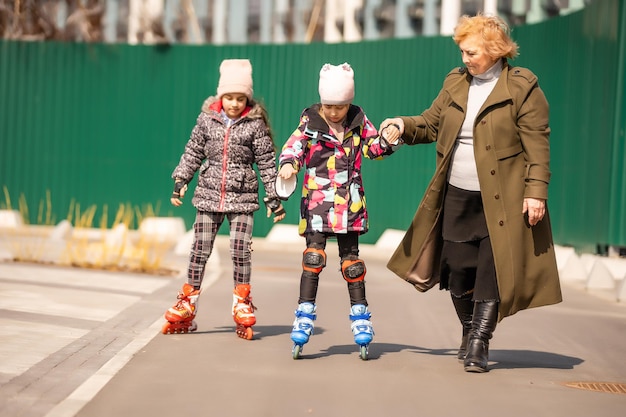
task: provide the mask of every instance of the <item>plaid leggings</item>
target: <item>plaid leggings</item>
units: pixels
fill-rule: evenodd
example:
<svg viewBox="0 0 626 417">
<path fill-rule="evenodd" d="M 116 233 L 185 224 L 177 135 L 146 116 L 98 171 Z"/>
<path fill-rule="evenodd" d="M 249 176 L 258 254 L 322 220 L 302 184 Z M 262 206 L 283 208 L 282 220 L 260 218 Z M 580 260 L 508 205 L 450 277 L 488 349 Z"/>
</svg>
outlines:
<svg viewBox="0 0 626 417">
<path fill-rule="evenodd" d="M 251 239 L 253 227 L 253 213 L 223 213 L 198 211 L 194 225 L 194 241 L 191 249 L 188 267 L 188 283 L 199 289 L 203 280 L 205 267 L 213 248 L 217 233 L 226 217 L 230 226 L 230 253 L 233 264 L 233 280 L 235 284 L 249 284 L 251 275 Z"/>
</svg>

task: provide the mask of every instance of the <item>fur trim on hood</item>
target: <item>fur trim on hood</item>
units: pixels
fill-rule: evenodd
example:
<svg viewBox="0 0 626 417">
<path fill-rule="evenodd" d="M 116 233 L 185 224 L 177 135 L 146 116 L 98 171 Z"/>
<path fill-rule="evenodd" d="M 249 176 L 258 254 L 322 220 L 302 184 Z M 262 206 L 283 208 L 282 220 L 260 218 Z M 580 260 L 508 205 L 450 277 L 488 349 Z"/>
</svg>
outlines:
<svg viewBox="0 0 626 417">
<path fill-rule="evenodd" d="M 253 99 L 248 101 L 247 107 L 248 105 L 249 110 L 244 110 L 241 117 L 247 117 L 253 119 L 261 118 L 267 126 L 273 141 L 273 134 L 268 114 L 263 104 L 259 103 Z M 201 111 L 207 114 L 215 114 L 221 112 L 221 98 L 217 96 L 209 96 L 202 104 Z"/>
</svg>

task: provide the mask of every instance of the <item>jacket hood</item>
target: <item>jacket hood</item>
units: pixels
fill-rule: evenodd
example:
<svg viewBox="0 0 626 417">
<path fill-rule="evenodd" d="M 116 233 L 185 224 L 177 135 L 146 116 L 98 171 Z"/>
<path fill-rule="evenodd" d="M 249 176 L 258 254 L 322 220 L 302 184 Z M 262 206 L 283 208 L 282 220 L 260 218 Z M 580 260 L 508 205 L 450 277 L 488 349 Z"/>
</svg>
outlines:
<svg viewBox="0 0 626 417">
<path fill-rule="evenodd" d="M 267 122 L 267 114 L 263 106 L 259 103 L 253 100 L 248 101 L 247 109 L 243 112 L 241 117 L 247 117 L 255 119 L 260 118 L 264 118 Z M 204 100 L 201 111 L 208 114 L 213 115 L 220 112 L 222 108 L 220 97 L 216 96 L 211 96 Z"/>
<path fill-rule="evenodd" d="M 304 111 L 309 115 L 310 123 L 310 127 L 316 130 L 321 130 L 319 131 L 327 130 L 328 124 L 321 115 L 322 103 L 316 103 Z M 344 122 L 344 126 L 351 130 L 358 128 L 364 121 L 364 113 L 361 107 L 351 104 L 350 106 Z"/>
</svg>

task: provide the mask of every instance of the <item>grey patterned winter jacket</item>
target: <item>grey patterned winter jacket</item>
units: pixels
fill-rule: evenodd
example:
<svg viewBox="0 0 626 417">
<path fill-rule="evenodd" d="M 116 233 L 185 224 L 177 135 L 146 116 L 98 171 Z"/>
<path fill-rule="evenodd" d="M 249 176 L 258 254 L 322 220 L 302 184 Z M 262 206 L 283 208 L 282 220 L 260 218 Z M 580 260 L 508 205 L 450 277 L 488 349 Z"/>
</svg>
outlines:
<svg viewBox="0 0 626 417">
<path fill-rule="evenodd" d="M 251 102 L 240 118 L 229 126 L 220 114 L 221 110 L 221 101 L 216 97 L 209 97 L 204 103 L 178 165 L 171 174 L 173 179 L 180 178 L 187 184 L 193 179 L 195 172 L 199 170 L 198 182 L 191 203 L 200 211 L 248 213 L 259 210 L 259 185 L 256 172 L 252 166 L 256 164 L 268 198 L 277 198 L 274 184 L 277 174 L 274 145 L 266 119 L 265 111 L 259 103 Z"/>
</svg>

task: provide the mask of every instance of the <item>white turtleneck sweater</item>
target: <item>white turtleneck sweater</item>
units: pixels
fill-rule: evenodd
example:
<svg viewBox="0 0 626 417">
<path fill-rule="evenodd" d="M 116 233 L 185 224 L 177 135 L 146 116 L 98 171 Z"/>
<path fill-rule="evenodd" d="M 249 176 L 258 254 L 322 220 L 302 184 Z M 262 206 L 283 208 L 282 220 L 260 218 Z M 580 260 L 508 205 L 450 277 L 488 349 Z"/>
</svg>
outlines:
<svg viewBox="0 0 626 417">
<path fill-rule="evenodd" d="M 473 191 L 480 191 L 480 186 L 478 178 L 475 157 L 474 158 L 473 130 L 476 117 L 480 109 L 495 86 L 502 71 L 502 60 L 498 60 L 495 65 L 482 74 L 473 76 L 469 89 L 466 115 L 462 126 L 453 152 L 451 166 L 448 179 L 449 183 L 458 188 Z"/>
</svg>

